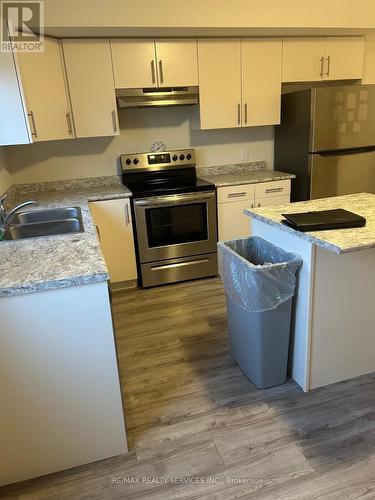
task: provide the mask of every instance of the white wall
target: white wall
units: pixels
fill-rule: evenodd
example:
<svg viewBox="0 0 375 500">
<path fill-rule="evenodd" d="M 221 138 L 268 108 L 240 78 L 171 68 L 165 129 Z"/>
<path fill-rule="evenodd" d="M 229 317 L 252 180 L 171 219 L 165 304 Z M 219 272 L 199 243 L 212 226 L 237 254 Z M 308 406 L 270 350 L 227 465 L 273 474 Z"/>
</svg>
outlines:
<svg viewBox="0 0 375 500">
<path fill-rule="evenodd" d="M 249 27 L 333 27 L 375 28 L 375 5 L 373 0 L 282 0 L 231 0 L 189 0 L 182 9 L 179 2 L 171 0 L 108 0 L 104 2 L 100 0 L 45 0 L 45 23 L 47 27 L 134 27 Z"/>
<path fill-rule="evenodd" d="M 189 120 L 190 115 L 195 116 L 196 109 L 188 107 L 173 107 L 175 108 L 120 110 L 120 122 L 121 134 L 114 138 L 95 138 L 38 143 L 30 145 L 6 147 L 6 157 L 13 183 L 24 183 L 112 175 L 118 174 L 118 158 L 121 153 L 149 151 L 154 140 L 159 139 L 166 143 L 168 149 L 192 147 L 196 148 L 198 167 L 240 162 L 242 148 L 249 149 L 249 161 L 267 160 L 269 168 L 273 168 L 273 141 L 274 131 L 273 127 L 264 127 L 207 131 L 193 130 L 191 124 L 196 120 Z"/>
<path fill-rule="evenodd" d="M 4 152 L 4 148 L 0 146 L 0 195 L 6 191 L 10 186 L 11 183 L 10 178 L 9 171 L 8 171 L 5 159 Z"/>
</svg>

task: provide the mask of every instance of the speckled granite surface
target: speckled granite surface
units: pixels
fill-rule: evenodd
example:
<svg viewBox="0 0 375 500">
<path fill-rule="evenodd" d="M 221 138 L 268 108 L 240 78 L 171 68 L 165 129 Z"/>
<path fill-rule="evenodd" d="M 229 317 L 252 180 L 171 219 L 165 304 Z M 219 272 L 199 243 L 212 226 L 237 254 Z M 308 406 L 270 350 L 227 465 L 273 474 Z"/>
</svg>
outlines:
<svg viewBox="0 0 375 500">
<path fill-rule="evenodd" d="M 295 174 L 290 174 L 283 172 L 274 171 L 266 168 L 266 162 L 251 162 L 253 163 L 225 165 L 214 167 L 197 168 L 197 176 L 206 181 L 214 183 L 216 187 L 223 187 L 236 185 L 266 182 L 291 179 L 295 178 Z"/>
<path fill-rule="evenodd" d="M 291 233 L 316 245 L 338 254 L 375 248 L 375 194 L 363 193 L 289 204 L 287 205 L 267 207 L 252 209 L 246 209 L 245 212 L 252 217 L 260 220 L 287 232 Z M 366 218 L 367 223 L 365 227 L 303 233 L 295 230 L 281 223 L 282 218 L 281 213 L 296 213 L 310 211 L 331 209 L 342 208 L 348 210 Z"/>
<path fill-rule="evenodd" d="M 64 287 L 73 286 L 102 281 L 106 281 L 109 277 L 93 220 L 88 205 L 89 201 L 127 198 L 131 196 L 131 192 L 121 184 L 121 180 L 117 177 L 108 177 L 104 178 L 86 179 L 74 181 L 25 185 L 18 185 L 11 189 L 9 204 L 13 205 L 28 199 L 36 199 L 39 203 L 38 209 L 45 208 L 79 206 L 82 210 L 84 233 L 78 233 L 20 240 L 16 241 L 0 241 L 0 296 L 8 296 Z"/>
</svg>

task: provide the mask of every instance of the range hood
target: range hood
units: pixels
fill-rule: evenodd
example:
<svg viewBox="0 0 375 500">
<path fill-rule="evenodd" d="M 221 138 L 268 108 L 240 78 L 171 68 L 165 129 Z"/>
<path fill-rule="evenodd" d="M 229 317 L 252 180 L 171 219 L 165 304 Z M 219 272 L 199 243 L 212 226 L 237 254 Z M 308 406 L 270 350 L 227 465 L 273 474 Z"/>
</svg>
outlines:
<svg viewBox="0 0 375 500">
<path fill-rule="evenodd" d="M 188 105 L 193 105 L 198 104 L 199 100 L 198 87 L 173 87 L 169 88 L 118 89 L 116 91 L 117 102 L 119 108 L 138 108 L 154 106 L 165 107 L 165 106 Z"/>
</svg>

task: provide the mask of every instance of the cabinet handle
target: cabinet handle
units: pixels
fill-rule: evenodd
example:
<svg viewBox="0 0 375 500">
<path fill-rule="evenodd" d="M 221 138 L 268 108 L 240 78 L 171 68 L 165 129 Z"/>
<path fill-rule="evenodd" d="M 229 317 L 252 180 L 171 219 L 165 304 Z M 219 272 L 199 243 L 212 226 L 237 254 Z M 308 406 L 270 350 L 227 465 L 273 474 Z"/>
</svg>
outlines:
<svg viewBox="0 0 375 500">
<path fill-rule="evenodd" d="M 125 217 L 126 225 L 128 226 L 130 223 L 130 217 L 128 204 L 125 204 Z"/>
<path fill-rule="evenodd" d="M 270 188 L 266 189 L 266 193 L 272 193 L 281 192 L 285 189 L 283 187 L 280 187 L 276 188 Z"/>
<path fill-rule="evenodd" d="M 72 126 L 71 117 L 69 112 L 65 114 L 67 115 L 66 116 L 68 128 L 68 132 L 71 137 L 73 135 Z"/>
<path fill-rule="evenodd" d="M 261 207 L 261 202 L 259 202 L 257 206 L 260 207 Z"/>
<path fill-rule="evenodd" d="M 252 203 L 251 206 L 251 208 L 254 208 L 254 203 Z"/>
<path fill-rule="evenodd" d="M 246 195 L 246 192 L 239 192 L 237 193 L 230 193 L 228 194 L 228 198 L 242 197 Z"/>
<path fill-rule="evenodd" d="M 246 125 L 248 120 L 247 117 L 248 119 L 247 108 L 247 104 L 246 102 L 244 106 L 245 116 L 245 123 Z"/>
<path fill-rule="evenodd" d="M 241 123 L 241 105 L 240 102 L 237 106 L 238 123 L 239 126 Z"/>
<path fill-rule="evenodd" d="M 330 72 L 330 68 L 331 56 L 328 56 L 327 59 L 327 69 L 326 76 L 329 77 Z"/>
<path fill-rule="evenodd" d="M 96 226 L 96 228 L 99 240 L 101 243 L 101 240 L 100 231 L 98 226 Z"/>
<path fill-rule="evenodd" d="M 113 129 L 114 133 L 117 133 L 118 130 L 117 129 L 116 112 L 115 110 L 112 110 L 112 117 Z"/>
<path fill-rule="evenodd" d="M 159 69 L 160 83 L 163 83 L 164 82 L 163 69 L 163 65 L 162 60 L 159 60 Z"/>
<path fill-rule="evenodd" d="M 30 111 L 28 114 L 28 115 L 31 119 L 31 125 L 32 125 L 31 129 L 31 133 L 36 139 L 37 137 L 37 133 L 35 121 L 33 111 Z"/>
<path fill-rule="evenodd" d="M 320 71 L 320 75 L 322 79 L 324 76 L 324 57 L 322 56 L 320 60 L 321 64 Z"/>
<path fill-rule="evenodd" d="M 151 69 L 152 83 L 155 84 L 156 82 L 155 67 L 155 63 L 153 59 L 151 62 Z"/>
</svg>

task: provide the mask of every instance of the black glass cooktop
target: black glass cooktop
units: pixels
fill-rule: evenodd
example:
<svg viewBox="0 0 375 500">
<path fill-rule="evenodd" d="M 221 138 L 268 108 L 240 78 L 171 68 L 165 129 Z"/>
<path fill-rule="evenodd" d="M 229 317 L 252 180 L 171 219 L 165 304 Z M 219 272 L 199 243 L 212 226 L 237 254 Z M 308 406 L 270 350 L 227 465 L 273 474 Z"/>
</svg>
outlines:
<svg viewBox="0 0 375 500">
<path fill-rule="evenodd" d="M 151 172 L 139 173 L 123 174 L 122 179 L 124 184 L 132 191 L 133 197 L 139 198 L 140 197 L 170 195 L 180 193 L 184 193 L 206 191 L 210 191 L 215 190 L 215 185 L 206 181 L 200 179 L 196 177 L 195 169 L 184 169 L 180 171 L 175 169 L 172 173 Z"/>
</svg>

